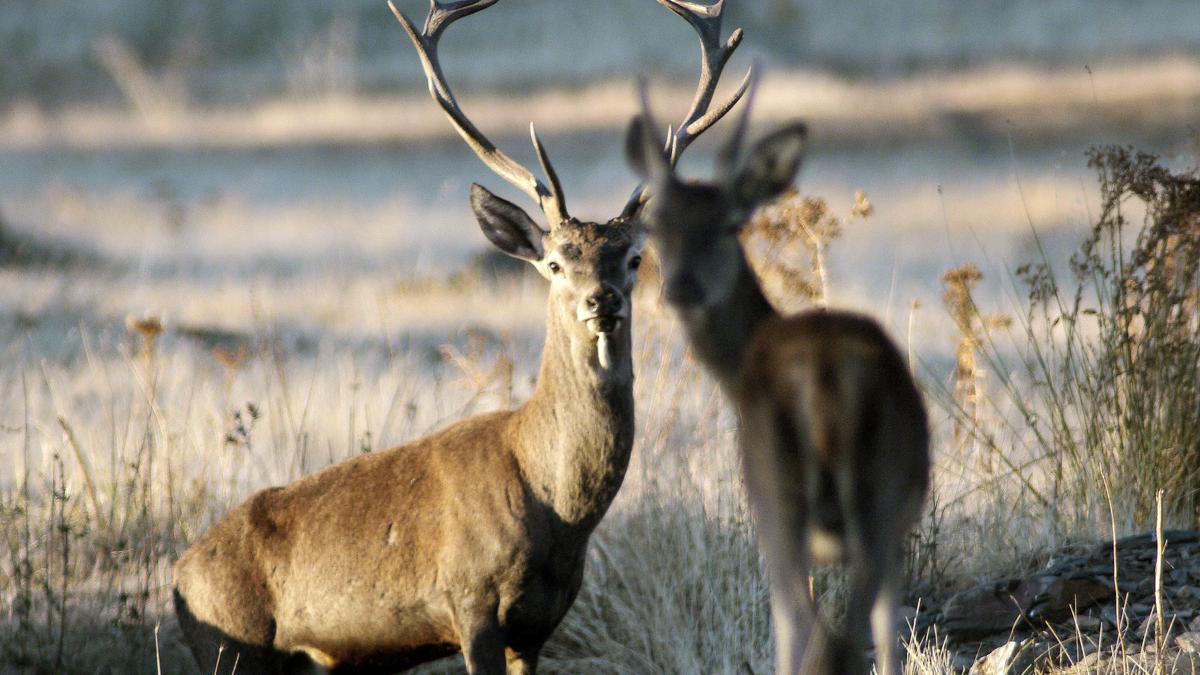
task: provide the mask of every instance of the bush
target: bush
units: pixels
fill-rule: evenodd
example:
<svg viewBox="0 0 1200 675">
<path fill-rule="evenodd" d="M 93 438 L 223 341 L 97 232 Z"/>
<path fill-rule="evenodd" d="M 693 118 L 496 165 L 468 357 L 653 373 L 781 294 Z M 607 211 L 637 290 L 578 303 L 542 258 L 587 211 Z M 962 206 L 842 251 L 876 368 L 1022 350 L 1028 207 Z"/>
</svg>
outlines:
<svg viewBox="0 0 1200 675">
<path fill-rule="evenodd" d="M 1016 273 L 1025 286 L 1027 303 L 1020 321 L 1025 333 L 1014 374 L 989 334 L 977 347 L 1002 382 L 1004 405 L 991 401 L 993 412 L 1010 405 L 1014 413 L 1004 413 L 1014 437 L 1031 437 L 1035 464 L 1049 463 L 1045 483 L 1034 486 L 1028 464 L 1005 460 L 1055 519 L 1072 505 L 1076 516 L 1113 509 L 1129 527 L 1147 524 L 1154 512 L 1156 490 L 1165 489 L 1167 513 L 1200 524 L 1200 314 L 1200 174 L 1195 170 L 1176 173 L 1162 165 L 1155 156 L 1119 147 L 1092 150 L 1088 165 L 1098 173 L 1101 203 L 1099 216 L 1061 276 L 1042 250 L 1041 261 L 1019 267 Z M 999 449 L 994 436 L 973 406 L 956 400 L 950 412 L 989 448 Z M 966 301 L 973 306 L 968 287 Z"/>
</svg>

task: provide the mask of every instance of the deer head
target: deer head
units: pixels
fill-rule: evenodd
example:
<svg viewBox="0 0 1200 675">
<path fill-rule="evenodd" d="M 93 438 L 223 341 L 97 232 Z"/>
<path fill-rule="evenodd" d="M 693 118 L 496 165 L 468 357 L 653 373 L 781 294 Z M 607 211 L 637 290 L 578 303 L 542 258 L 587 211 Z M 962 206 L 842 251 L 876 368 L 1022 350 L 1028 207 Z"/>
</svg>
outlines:
<svg viewBox="0 0 1200 675">
<path fill-rule="evenodd" d="M 805 148 L 806 128 L 800 121 L 788 124 L 767 135 L 744 154 L 740 152 L 753 94 L 749 97 L 736 130 L 718 156 L 718 171 L 714 181 L 682 181 L 675 172 L 676 158 L 662 148 L 669 147 L 658 137 L 643 87 L 643 113 L 632 121 L 626 139 L 627 160 L 645 181 L 653 197 L 640 215 L 660 254 L 665 295 L 668 302 L 683 312 L 724 304 L 730 298 L 745 262 L 739 239 L 740 232 L 757 206 L 778 196 L 791 185 L 799 168 Z"/>
<path fill-rule="evenodd" d="M 445 80 L 437 56 L 438 39 L 453 21 L 492 6 L 498 0 L 431 1 L 431 8 L 421 31 L 389 1 L 390 6 L 417 49 L 428 80 L 430 93 L 465 141 L 490 169 L 537 203 L 546 221 L 543 227 L 518 206 L 477 185 L 472 186 L 471 205 L 484 235 L 504 253 L 531 263 L 550 283 L 551 322 L 559 321 L 569 336 L 574 350 L 594 353 L 596 366 L 606 371 L 611 364 L 614 338 L 627 343 L 631 294 L 645 239 L 638 215 L 647 195 L 639 185 L 619 215 L 605 222 L 581 221 L 569 215 L 560 181 L 532 124 L 531 137 L 546 183 L 490 142 L 464 114 Z M 744 94 L 750 73 L 729 100 L 714 107 L 712 103 L 718 81 L 725 64 L 743 37 L 739 28 L 721 45 L 720 28 L 724 0 L 708 5 L 682 0 L 657 0 L 687 21 L 700 36 L 702 63 L 700 81 L 691 107 L 664 150 L 675 160 L 691 142 L 725 115 Z"/>
</svg>

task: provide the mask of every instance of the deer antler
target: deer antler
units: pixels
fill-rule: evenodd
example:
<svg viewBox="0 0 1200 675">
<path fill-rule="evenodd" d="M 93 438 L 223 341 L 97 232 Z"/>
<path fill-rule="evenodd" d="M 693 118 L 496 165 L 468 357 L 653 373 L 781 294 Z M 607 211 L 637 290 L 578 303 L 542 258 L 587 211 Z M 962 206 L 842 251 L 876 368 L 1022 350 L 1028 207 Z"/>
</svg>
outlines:
<svg viewBox="0 0 1200 675">
<path fill-rule="evenodd" d="M 661 4 L 688 22 L 699 36 L 701 51 L 701 73 L 692 103 L 679 126 L 668 128 L 665 150 L 672 168 L 676 165 L 683 151 L 698 137 L 726 115 L 744 95 L 753 78 L 754 67 L 749 68 L 738 88 L 730 97 L 715 107 L 711 106 L 725 65 L 744 37 L 742 28 L 735 29 L 723 44 L 720 39 L 722 16 L 725 0 L 718 0 L 710 5 L 690 0 L 656 0 Z M 645 200 L 645 185 L 638 185 L 623 210 L 623 215 L 630 217 Z"/>
<path fill-rule="evenodd" d="M 495 4 L 499 0 L 459 0 L 451 2 L 430 1 L 430 8 L 422 30 L 418 32 L 413 24 L 396 6 L 393 0 L 388 0 L 389 6 L 410 37 L 420 57 L 432 98 L 443 110 L 465 142 L 492 171 L 537 202 L 552 229 L 569 218 L 560 182 L 532 125 L 530 129 L 531 137 L 539 162 L 549 181 L 549 188 L 528 169 L 518 163 L 488 140 L 463 112 L 450 89 L 441 70 L 437 52 L 438 42 L 444 30 L 453 22 Z"/>
</svg>

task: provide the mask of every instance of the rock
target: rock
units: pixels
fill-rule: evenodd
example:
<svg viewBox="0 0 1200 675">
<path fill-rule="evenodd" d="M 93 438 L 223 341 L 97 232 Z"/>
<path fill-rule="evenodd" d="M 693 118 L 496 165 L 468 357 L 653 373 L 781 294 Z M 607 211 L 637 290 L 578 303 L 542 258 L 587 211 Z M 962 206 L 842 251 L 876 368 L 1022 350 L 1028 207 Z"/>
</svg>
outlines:
<svg viewBox="0 0 1200 675">
<path fill-rule="evenodd" d="M 1018 578 L 999 582 L 977 586 L 957 593 L 949 598 L 943 607 L 940 627 L 949 638 L 959 640 L 976 638 L 1010 630 L 1021 616 L 1020 602 L 1014 595 L 1022 583 Z"/>
<path fill-rule="evenodd" d="M 1137 630 L 1137 636 L 1143 637 L 1152 642 L 1157 630 L 1157 615 L 1152 613 L 1144 619 Z M 1180 633 L 1185 630 L 1184 623 L 1178 619 L 1172 614 L 1164 614 L 1163 630 L 1166 634 L 1163 639 L 1169 640 L 1171 635 Z"/>
<path fill-rule="evenodd" d="M 1032 596 L 1032 601 L 1025 612 L 1032 618 L 1052 621 L 1071 616 L 1072 612 L 1082 610 L 1113 596 L 1111 587 L 1090 577 L 1056 578 L 1048 578 L 1037 577 L 1031 580 L 1032 585 L 1027 593 Z"/>
<path fill-rule="evenodd" d="M 972 665 L 967 675 L 1023 675 L 1034 672 L 1036 664 L 1043 651 L 1037 648 L 1035 641 L 1031 639 L 1027 639 L 1020 642 L 1012 641 L 1006 643 Z"/>
<path fill-rule="evenodd" d="M 1073 663 L 1073 667 L 1070 672 L 1090 673 L 1095 672 L 1102 672 L 1102 667 L 1105 661 L 1105 657 L 1099 650 L 1085 655 Z"/>
<path fill-rule="evenodd" d="M 1025 580 L 1015 579 L 974 587 L 951 597 L 943 609 L 942 629 L 953 639 L 967 639 L 1009 630 L 1026 617 L 1039 621 L 1055 621 L 1070 617 L 1072 612 L 1084 609 L 1112 596 L 1111 587 L 1091 577 L 1065 577 L 1043 574 Z"/>
<path fill-rule="evenodd" d="M 1200 654 L 1200 632 L 1196 631 L 1189 631 L 1176 636 L 1175 642 L 1179 649 L 1185 653 Z"/>
<path fill-rule="evenodd" d="M 1147 616 L 1153 612 L 1153 605 L 1146 603 L 1133 603 L 1127 606 L 1128 612 L 1136 617 L 1140 617 Z"/>
<path fill-rule="evenodd" d="M 974 666 L 976 661 L 974 657 L 966 653 L 954 653 L 951 657 L 951 666 L 955 672 L 962 672 L 967 671 Z"/>
<path fill-rule="evenodd" d="M 914 607 L 903 605 L 897 607 L 895 627 L 895 631 L 903 636 L 908 636 L 914 632 L 918 617 L 918 610 Z"/>
<path fill-rule="evenodd" d="M 1131 591 L 1134 596 L 1141 597 L 1152 597 L 1154 589 L 1154 579 L 1152 571 L 1150 575 L 1140 580 Z"/>
<path fill-rule="evenodd" d="M 978 673 L 1015 672 L 1010 665 L 1022 645 L 1029 640 L 1039 641 L 1042 665 L 1075 663 L 1069 672 L 1093 672 L 1108 661 L 1111 649 L 1120 643 L 1123 654 L 1136 655 L 1145 647 L 1153 651 L 1156 631 L 1154 585 L 1157 543 L 1152 533 L 1118 539 L 1115 566 L 1111 541 L 1091 549 L 1068 548 L 1047 554 L 1047 562 L 1039 573 L 982 584 L 955 594 L 941 604 L 931 592 L 921 594 L 923 604 L 916 621 L 921 635 L 927 627 L 955 647 L 954 667 Z M 1163 555 L 1164 586 L 1162 599 L 1167 637 L 1158 641 L 1174 659 L 1193 644 L 1200 645 L 1200 532 L 1172 530 L 1165 533 L 1166 546 Z M 1121 640 L 1114 641 L 1118 619 L 1113 588 L 1114 565 L 1121 592 Z M 1189 662 L 1200 662 L 1200 652 L 1187 652 Z M 1085 656 L 1100 644 L 1107 646 L 1098 655 Z M 1098 668 L 1080 671 L 1078 665 L 1093 663 Z M 1082 634 L 1083 640 L 1075 640 L 1074 633 Z"/>
</svg>

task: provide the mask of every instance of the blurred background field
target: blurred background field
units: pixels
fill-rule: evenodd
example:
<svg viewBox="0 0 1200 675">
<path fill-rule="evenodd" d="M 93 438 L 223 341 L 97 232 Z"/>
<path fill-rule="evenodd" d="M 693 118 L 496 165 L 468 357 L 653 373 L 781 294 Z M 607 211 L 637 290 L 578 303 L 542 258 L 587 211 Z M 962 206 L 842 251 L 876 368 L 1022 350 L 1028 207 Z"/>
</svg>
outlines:
<svg viewBox="0 0 1200 675">
<path fill-rule="evenodd" d="M 383 2 L 79 2 L 8 0 L 0 7 L 0 534 L 0 669 L 21 672 L 153 672 L 156 631 L 165 672 L 188 672 L 168 608 L 170 563 L 198 532 L 247 495 L 356 453 L 391 447 L 470 413 L 515 404 L 529 392 L 540 349 L 544 290 L 538 278 L 498 270 L 470 213 L 466 194 L 471 181 L 509 192 L 458 139 L 427 97 L 415 53 Z M 1174 172 L 1195 164 L 1200 113 L 1200 4 L 1181 0 L 859 3 L 806 0 L 729 0 L 725 31 L 741 25 L 748 34 L 727 79 L 759 57 L 767 72 L 753 118 L 756 130 L 798 115 L 808 121 L 813 144 L 799 183 L 803 195 L 821 198 L 842 227 L 812 258 L 812 210 L 784 216 L 789 247 L 763 246 L 775 265 L 825 273 L 827 301 L 880 317 L 909 354 L 930 395 L 938 435 L 938 495 L 917 542 L 912 575 L 919 589 L 938 594 L 1027 565 L 1053 547 L 1147 528 L 1143 496 L 1132 495 L 1110 518 L 1104 501 L 1064 492 L 1054 510 L 1030 496 L 1025 480 L 1045 489 L 1040 440 L 1006 421 L 1023 414 L 1005 383 L 1038 380 L 1022 368 L 1026 327 L 985 321 L 992 314 L 1021 317 L 1030 304 L 1015 269 L 1043 259 L 1065 275 L 1069 256 L 1103 218 L 1106 196 L 1085 154 L 1090 146 L 1126 143 L 1156 154 Z M 598 536 L 583 595 L 547 654 L 548 671 L 574 672 L 765 672 L 771 658 L 764 597 L 737 483 L 732 419 L 714 388 L 692 362 L 649 277 L 637 306 L 639 437 L 628 481 Z M 514 157 L 532 163 L 526 124 L 536 121 L 578 216 L 603 220 L 619 210 L 634 184 L 621 153 L 637 73 L 647 74 L 660 115 L 677 117 L 689 102 L 697 66 L 694 34 L 652 1 L 508 0 L 450 30 L 442 49 L 448 76 L 470 116 Z M 942 273 L 967 261 L 982 272 L 965 302 L 944 310 Z M 720 126 L 690 152 L 684 171 L 705 176 Z M 1187 480 L 1173 486 L 1176 524 L 1195 526 Z M 926 672 L 944 672 L 934 642 L 913 661 Z M 975 365 L 963 363 L 964 325 L 977 327 Z M 859 190 L 871 201 L 869 218 L 850 217 Z M 804 306 L 795 287 L 778 288 L 784 305 Z M 411 17 L 424 13 L 425 2 L 399 0 Z M 1137 224 L 1144 208 L 1133 198 L 1127 214 Z M 837 579 L 820 586 L 836 598 Z"/>
</svg>

